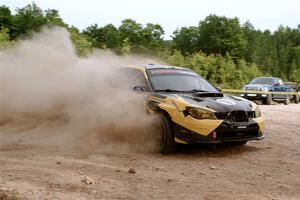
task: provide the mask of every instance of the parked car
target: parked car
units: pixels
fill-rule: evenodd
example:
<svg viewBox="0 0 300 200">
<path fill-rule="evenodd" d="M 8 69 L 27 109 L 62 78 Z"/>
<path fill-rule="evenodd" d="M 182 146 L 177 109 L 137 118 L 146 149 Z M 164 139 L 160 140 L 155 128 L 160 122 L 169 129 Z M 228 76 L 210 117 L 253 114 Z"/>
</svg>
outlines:
<svg viewBox="0 0 300 200">
<path fill-rule="evenodd" d="M 295 90 L 290 86 L 285 85 L 281 78 L 274 77 L 257 77 L 252 80 L 249 84 L 246 85 L 241 89 L 246 90 L 256 91 L 267 92 L 273 91 L 278 92 L 295 92 Z M 269 106 L 272 102 L 272 100 L 277 101 L 284 102 L 284 104 L 289 104 L 289 103 L 294 97 L 294 95 L 284 94 L 268 94 L 258 93 L 252 92 L 254 93 L 242 93 L 241 96 L 249 100 L 261 100 L 263 104 L 268 104 Z M 297 103 L 300 102 L 296 100 Z"/>
<path fill-rule="evenodd" d="M 134 90 L 142 92 L 148 95 L 147 108 L 148 111 L 157 115 L 160 122 L 156 124 L 157 128 L 157 145 L 160 152 L 167 153 L 173 151 L 178 143 L 184 144 L 201 143 L 231 143 L 241 145 L 245 144 L 250 140 L 259 140 L 264 138 L 264 119 L 257 104 L 242 98 L 224 94 L 195 72 L 189 69 L 171 66 L 151 65 L 145 65 L 132 68 L 126 68 L 126 74 L 134 75 L 133 79 L 137 85 L 133 86 Z"/>
</svg>

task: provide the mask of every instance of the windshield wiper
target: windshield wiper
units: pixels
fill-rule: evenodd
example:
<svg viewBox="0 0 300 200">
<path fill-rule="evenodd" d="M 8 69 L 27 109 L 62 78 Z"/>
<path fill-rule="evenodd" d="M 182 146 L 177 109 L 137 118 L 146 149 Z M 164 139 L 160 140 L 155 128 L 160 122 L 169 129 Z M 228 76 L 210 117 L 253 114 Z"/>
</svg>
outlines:
<svg viewBox="0 0 300 200">
<path fill-rule="evenodd" d="M 156 90 L 154 91 L 161 92 L 172 92 L 187 93 L 212 93 L 209 91 L 201 90 L 197 89 L 187 90 L 183 90 L 167 89 L 158 89 L 160 90 Z"/>
<path fill-rule="evenodd" d="M 171 89 L 161 89 L 157 90 L 154 91 L 158 92 L 176 92 L 180 93 L 183 92 L 183 91 Z"/>
<path fill-rule="evenodd" d="M 196 89 L 188 90 L 183 90 L 167 89 L 160 89 L 158 90 L 154 90 L 157 92 L 171 92 L 184 93 L 188 93 L 203 94 L 218 94 L 221 92 L 215 92 L 203 90 Z"/>
<path fill-rule="evenodd" d="M 191 90 L 181 91 L 184 92 L 188 92 L 192 93 L 201 92 L 199 93 L 206 92 L 211 92 L 209 91 L 201 90 L 197 89 L 193 89 Z"/>
</svg>

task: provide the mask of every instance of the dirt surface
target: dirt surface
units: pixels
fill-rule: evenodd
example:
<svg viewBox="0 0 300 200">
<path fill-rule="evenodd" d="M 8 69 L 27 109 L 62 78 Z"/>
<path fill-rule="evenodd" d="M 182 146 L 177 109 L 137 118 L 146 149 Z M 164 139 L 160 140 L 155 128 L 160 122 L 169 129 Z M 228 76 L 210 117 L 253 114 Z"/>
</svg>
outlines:
<svg viewBox="0 0 300 200">
<path fill-rule="evenodd" d="M 30 130 L 36 130 L 18 133 L 18 129 L 4 123 L 0 126 L 1 130 L 0 137 L 1 141 L 0 145 L 0 194 L 7 195 L 8 191 L 13 193 L 12 199 L 63 199 L 201 199 L 205 200 L 228 199 L 289 199 L 300 199 L 300 105 L 291 104 L 287 106 L 283 105 L 260 106 L 267 121 L 265 134 L 266 138 L 261 141 L 252 141 L 241 147 L 207 146 L 185 147 L 173 155 L 163 155 L 151 153 L 124 153 L 120 148 L 120 152 L 96 150 L 89 152 L 81 152 L 77 150 L 64 149 L 50 145 L 35 145 L 29 141 L 47 140 L 52 141 L 55 136 L 47 134 L 32 134 L 44 129 L 39 129 L 41 125 L 37 124 L 33 127 L 24 127 Z"/>
</svg>

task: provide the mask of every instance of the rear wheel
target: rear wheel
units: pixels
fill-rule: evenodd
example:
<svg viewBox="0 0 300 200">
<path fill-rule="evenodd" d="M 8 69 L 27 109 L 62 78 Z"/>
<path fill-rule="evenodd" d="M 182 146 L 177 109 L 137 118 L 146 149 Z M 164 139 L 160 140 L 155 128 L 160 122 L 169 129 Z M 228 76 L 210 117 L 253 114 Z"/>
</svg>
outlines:
<svg viewBox="0 0 300 200">
<path fill-rule="evenodd" d="M 153 128 L 152 135 L 154 139 L 155 146 L 154 148 L 156 152 L 165 153 L 165 154 L 174 152 L 175 151 L 177 146 L 174 140 L 173 129 L 172 123 L 168 116 L 165 115 L 161 113 L 158 113 L 157 115 L 157 119 L 155 123 L 152 128 Z"/>
<path fill-rule="evenodd" d="M 294 97 L 295 99 L 295 103 L 298 104 L 299 102 L 299 95 L 295 95 Z"/>
</svg>

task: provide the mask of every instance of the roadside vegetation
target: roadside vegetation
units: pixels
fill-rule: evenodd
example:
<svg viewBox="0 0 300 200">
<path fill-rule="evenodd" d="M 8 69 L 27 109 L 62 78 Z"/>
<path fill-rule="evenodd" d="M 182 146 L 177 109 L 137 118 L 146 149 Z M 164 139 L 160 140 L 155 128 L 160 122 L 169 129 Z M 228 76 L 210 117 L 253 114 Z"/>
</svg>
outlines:
<svg viewBox="0 0 300 200">
<path fill-rule="evenodd" d="M 0 189 L 0 200 L 18 200 L 22 199 L 20 198 L 18 193 L 15 191 L 4 191 Z"/>
<path fill-rule="evenodd" d="M 280 26 L 276 31 L 272 32 L 268 30 L 258 30 L 248 21 L 242 25 L 238 18 L 229 18 L 222 16 L 210 15 L 200 21 L 198 25 L 189 27 L 185 27 L 175 30 L 170 40 L 163 39 L 164 31 L 161 25 L 150 23 L 143 25 L 132 19 L 124 19 L 118 28 L 111 24 L 103 26 L 96 24 L 92 24 L 82 31 L 71 25 L 66 24 L 60 16 L 58 10 L 50 9 L 44 11 L 34 3 L 21 8 L 17 8 L 15 14 L 5 5 L 0 6 L 0 49 L 6 48 L 10 48 L 17 44 L 18 40 L 31 37 L 32 33 L 40 31 L 44 27 L 60 26 L 66 28 L 70 33 L 71 39 L 76 49 L 77 54 L 82 57 L 86 56 L 95 49 L 110 50 L 120 55 L 135 54 L 141 54 L 153 57 L 159 58 L 169 64 L 191 68 L 213 83 L 221 87 L 239 88 L 248 81 L 257 76 L 277 76 L 289 81 L 300 82 L 300 24 L 295 28 Z"/>
</svg>

